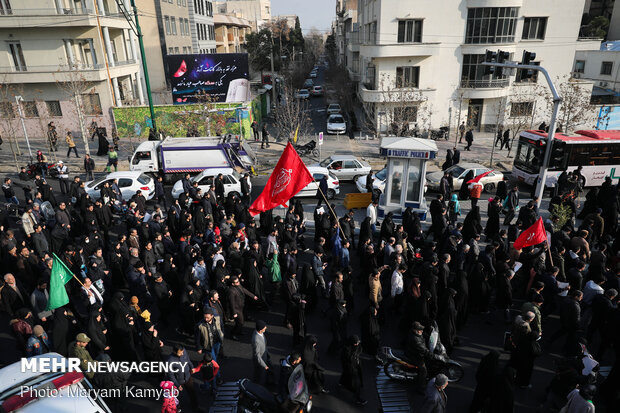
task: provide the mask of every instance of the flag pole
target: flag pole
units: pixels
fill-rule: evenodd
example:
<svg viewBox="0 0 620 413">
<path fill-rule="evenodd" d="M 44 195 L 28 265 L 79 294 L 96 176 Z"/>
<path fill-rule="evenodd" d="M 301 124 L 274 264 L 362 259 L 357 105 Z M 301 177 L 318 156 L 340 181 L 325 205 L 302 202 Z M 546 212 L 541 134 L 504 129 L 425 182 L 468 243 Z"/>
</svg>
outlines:
<svg viewBox="0 0 620 413">
<path fill-rule="evenodd" d="M 550 263 L 552 267 L 554 266 L 551 252 L 550 247 L 548 240 L 547 238 L 546 240 L 547 250 L 548 252 Z"/>
<path fill-rule="evenodd" d="M 326 196 L 323 192 L 320 187 L 320 184 L 313 178 L 313 182 L 317 183 L 317 187 L 319 191 L 323 197 L 329 209 L 335 218 L 336 220 L 337 225 L 341 234 L 345 241 L 347 241 L 348 240 L 343 231 L 341 227 L 337 216 L 333 210 Z"/>
<path fill-rule="evenodd" d="M 53 254 L 54 259 L 58 259 L 68 270 L 68 268 L 64 262 L 54 253 Z M 84 287 L 84 285 L 82 281 L 73 274 L 73 272 L 69 271 L 73 277 L 74 278 Z"/>
</svg>

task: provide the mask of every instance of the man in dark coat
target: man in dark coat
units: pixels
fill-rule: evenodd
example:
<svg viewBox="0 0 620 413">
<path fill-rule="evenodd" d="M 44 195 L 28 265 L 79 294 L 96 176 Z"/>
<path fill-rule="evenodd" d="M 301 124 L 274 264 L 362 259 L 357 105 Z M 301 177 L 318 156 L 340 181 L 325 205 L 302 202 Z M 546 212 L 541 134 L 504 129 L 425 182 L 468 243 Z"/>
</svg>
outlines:
<svg viewBox="0 0 620 413">
<path fill-rule="evenodd" d="M 200 411 L 197 396 L 193 384 L 191 374 L 194 367 L 189 356 L 189 355 L 182 345 L 173 345 L 173 351 L 166 361 L 169 363 L 172 362 L 176 362 L 178 366 L 182 362 L 184 367 L 182 371 L 178 372 L 167 372 L 167 379 L 173 382 L 175 386 L 182 395 L 186 389 L 190 399 L 190 403 L 193 411 Z"/>
<path fill-rule="evenodd" d="M 17 310 L 21 308 L 28 307 L 28 297 L 27 293 L 21 285 L 12 274 L 8 273 L 4 277 L 4 281 L 5 283 L 0 294 L 0 301 L 4 310 L 12 317 L 13 317 Z"/>
<path fill-rule="evenodd" d="M 470 151 L 472 149 L 470 149 L 472 145 L 474 140 L 473 131 L 471 127 L 470 127 L 466 133 L 465 135 L 465 139 L 467 143 L 467 145 L 465 148 L 466 151 Z"/>
<path fill-rule="evenodd" d="M 242 330 L 244 323 L 244 317 L 245 295 L 255 300 L 259 298 L 240 285 L 240 279 L 236 276 L 231 277 L 231 285 L 227 291 L 227 303 L 230 316 L 233 317 L 235 325 L 232 331 L 232 337 L 234 340 L 238 340 L 238 336 L 242 334 Z"/>
<path fill-rule="evenodd" d="M 319 183 L 318 189 L 316 195 L 318 201 L 317 202 L 317 208 L 320 206 L 324 199 L 327 195 L 328 187 L 327 176 L 323 175 L 319 182 Z"/>
</svg>

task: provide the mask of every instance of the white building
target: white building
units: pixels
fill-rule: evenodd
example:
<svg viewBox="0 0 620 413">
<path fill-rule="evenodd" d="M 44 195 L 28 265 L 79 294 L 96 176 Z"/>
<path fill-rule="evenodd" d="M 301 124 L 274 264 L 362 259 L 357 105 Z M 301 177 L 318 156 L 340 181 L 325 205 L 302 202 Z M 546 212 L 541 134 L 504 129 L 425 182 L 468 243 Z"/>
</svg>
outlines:
<svg viewBox="0 0 620 413">
<path fill-rule="evenodd" d="M 523 0 L 450 0 L 439 3 L 433 0 L 404 1 L 388 0 L 357 0 L 357 30 L 352 26 L 350 50 L 351 56 L 347 65 L 355 80 L 359 79 L 358 94 L 369 118 L 384 131 L 391 125 L 395 106 L 411 108 L 397 113 L 418 114 L 417 123 L 420 128 L 446 126 L 456 127 L 458 121 L 466 121 L 477 130 L 492 130 L 498 122 L 498 114 L 509 117 L 511 100 L 519 99 L 520 107 L 531 111 L 532 124 L 543 120 L 536 115 L 536 97 L 530 92 L 534 81 L 546 89 L 546 84 L 541 75 L 531 81 L 517 82 L 514 76 L 485 76 L 483 63 L 486 50 L 504 50 L 511 54 L 510 60 L 520 61 L 524 50 L 536 53 L 536 63 L 545 67 L 553 78 L 570 74 L 576 50 L 597 50 L 601 43 L 597 40 L 579 40 L 578 36 L 584 0 L 551 0 L 545 1 Z"/>
<path fill-rule="evenodd" d="M 208 0 L 191 0 L 188 2 L 189 10 L 189 18 L 191 26 L 192 40 L 192 45 L 193 53 L 216 53 L 216 47 L 215 30 L 213 12 L 213 2 Z"/>
<path fill-rule="evenodd" d="M 55 122 L 61 136 L 69 129 L 78 137 L 81 133 L 78 117 L 83 116 L 86 126 L 96 120 L 100 126 L 106 126 L 110 133 L 111 121 L 110 107 L 128 104 L 144 103 L 145 94 L 141 85 L 141 68 L 136 37 L 124 16 L 120 13 L 114 0 L 24 0 L 14 1 L 0 0 L 0 38 L 4 41 L 0 45 L 1 108 L 0 115 L 3 134 L 23 136 L 21 127 L 15 126 L 20 110 L 24 115 L 26 128 L 30 135 L 44 136 L 46 124 L 51 121 Z M 21 95 L 23 99 L 18 106 L 13 95 Z M 80 103 L 77 107 L 71 100 L 76 94 Z M 124 5 L 129 6 L 130 1 L 126 0 Z"/>
<path fill-rule="evenodd" d="M 600 50 L 577 51 L 575 55 L 575 60 L 573 68 L 573 77 L 592 81 L 594 84 L 593 94 L 600 103 L 618 103 L 618 96 L 620 96 L 620 41 L 602 43 L 603 44 Z"/>
<path fill-rule="evenodd" d="M 258 31 L 262 25 L 271 21 L 271 0 L 222 0 L 214 2 L 218 13 L 216 14 L 225 14 L 249 20 L 252 26 L 252 31 Z"/>
</svg>

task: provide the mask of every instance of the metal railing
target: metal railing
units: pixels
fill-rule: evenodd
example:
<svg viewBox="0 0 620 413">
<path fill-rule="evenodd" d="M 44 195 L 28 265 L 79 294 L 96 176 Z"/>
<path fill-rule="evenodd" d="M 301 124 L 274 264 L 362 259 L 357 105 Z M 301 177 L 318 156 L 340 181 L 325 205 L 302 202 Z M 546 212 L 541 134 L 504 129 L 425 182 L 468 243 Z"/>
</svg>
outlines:
<svg viewBox="0 0 620 413">
<path fill-rule="evenodd" d="M 504 79 L 499 79 L 477 80 L 461 80 L 461 88 L 472 89 L 498 88 L 508 87 L 509 83 L 509 79 L 508 78 Z"/>
<path fill-rule="evenodd" d="M 20 68 L 9 66 L 0 67 L 0 73 L 38 73 L 59 72 L 80 71 L 101 70 L 105 68 L 105 64 L 79 64 L 75 65 L 35 65 L 37 66 L 30 65 Z"/>
<path fill-rule="evenodd" d="M 135 64 L 138 62 L 134 59 L 130 59 L 128 60 L 120 61 L 116 61 L 115 64 L 117 66 L 130 65 Z"/>
<path fill-rule="evenodd" d="M 65 15 L 88 15 L 95 14 L 94 10 L 86 8 L 64 8 L 60 9 L 54 8 L 30 8 L 26 9 L 9 9 L 0 11 L 0 17 L 13 16 L 42 16 Z"/>
</svg>

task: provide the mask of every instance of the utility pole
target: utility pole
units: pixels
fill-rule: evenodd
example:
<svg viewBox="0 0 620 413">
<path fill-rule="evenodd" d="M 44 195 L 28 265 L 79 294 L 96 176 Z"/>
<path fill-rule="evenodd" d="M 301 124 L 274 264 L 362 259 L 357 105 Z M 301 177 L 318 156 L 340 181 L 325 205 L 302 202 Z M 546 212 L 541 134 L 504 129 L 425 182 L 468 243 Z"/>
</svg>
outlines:
<svg viewBox="0 0 620 413">
<path fill-rule="evenodd" d="M 501 68 L 508 68 L 521 69 L 521 75 L 525 77 L 530 77 L 533 72 L 536 71 L 543 73 L 550 89 L 553 99 L 553 107 L 545 149 L 545 156 L 539 174 L 537 181 L 536 195 L 538 198 L 537 205 L 540 206 L 544 191 L 548 168 L 551 155 L 556 126 L 557 117 L 562 99 L 553 83 L 549 74 L 546 69 L 538 65 L 533 65 L 529 63 L 536 57 L 535 53 L 524 51 L 523 56 L 522 63 L 512 62 L 504 62 L 502 57 L 505 56 L 505 52 L 500 51 L 496 52 L 487 51 L 486 56 L 486 61 L 480 64 L 486 67 L 485 74 L 491 74 L 495 73 L 501 75 Z M 493 70 L 496 68 L 500 69 L 497 71 Z"/>
<path fill-rule="evenodd" d="M 24 117 L 21 106 L 20 101 L 23 101 L 23 97 L 18 95 L 19 96 L 15 96 L 16 103 L 18 110 L 22 127 L 29 152 L 31 163 L 33 158 L 32 153 L 28 137 L 27 130 L 25 126 Z"/>
<path fill-rule="evenodd" d="M 143 40 L 143 36 L 140 25 L 139 25 L 138 10 L 134 0 L 130 0 L 131 6 L 133 10 L 133 20 L 125 6 L 125 0 L 115 0 L 119 9 L 123 14 L 130 25 L 131 30 L 135 33 L 138 39 L 139 46 L 142 64 L 145 78 L 145 82 L 153 131 L 156 131 L 156 122 L 152 96 L 149 77 Z"/>
</svg>

